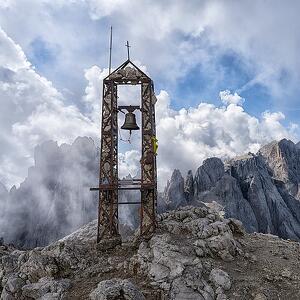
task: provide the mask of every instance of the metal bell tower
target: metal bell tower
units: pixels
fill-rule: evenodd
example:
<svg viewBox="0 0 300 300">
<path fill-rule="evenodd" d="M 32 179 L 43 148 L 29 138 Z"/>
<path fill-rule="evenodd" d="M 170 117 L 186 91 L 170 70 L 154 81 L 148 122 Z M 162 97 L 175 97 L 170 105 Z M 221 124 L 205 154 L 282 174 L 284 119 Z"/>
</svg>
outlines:
<svg viewBox="0 0 300 300">
<path fill-rule="evenodd" d="M 103 81 L 102 119 L 101 134 L 100 169 L 99 187 L 90 190 L 99 190 L 98 231 L 97 242 L 120 237 L 118 226 L 118 206 L 122 204 L 131 204 L 118 202 L 118 192 L 121 190 L 140 190 L 141 194 L 140 211 L 140 235 L 143 237 L 151 236 L 156 226 L 157 184 L 156 149 L 155 104 L 157 100 L 154 93 L 154 88 L 153 81 L 129 59 L 129 54 L 128 59 L 113 72 L 106 77 Z M 141 165 L 141 179 L 121 180 L 118 177 L 118 112 L 122 109 L 126 109 L 130 112 L 133 108 L 141 111 L 141 128 L 142 134 L 140 167 Z M 117 91 L 118 85 L 141 85 L 141 106 L 118 106 L 118 102 Z"/>
</svg>

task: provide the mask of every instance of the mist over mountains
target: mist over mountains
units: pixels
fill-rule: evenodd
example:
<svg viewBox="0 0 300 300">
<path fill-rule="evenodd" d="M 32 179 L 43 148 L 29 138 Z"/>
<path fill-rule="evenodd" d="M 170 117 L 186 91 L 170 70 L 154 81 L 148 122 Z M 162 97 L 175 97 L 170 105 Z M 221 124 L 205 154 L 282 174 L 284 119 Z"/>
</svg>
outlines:
<svg viewBox="0 0 300 300">
<path fill-rule="evenodd" d="M 204 161 L 194 174 L 190 170 L 184 179 L 179 170 L 175 170 L 163 193 L 159 193 L 158 206 L 158 212 L 175 209 L 181 206 L 190 205 L 199 206 L 203 202 L 220 210 L 224 211 L 226 217 L 233 217 L 241 220 L 248 232 L 256 232 L 271 233 L 284 238 L 300 240 L 300 145 L 285 139 L 278 142 L 273 142 L 261 148 L 257 154 L 249 153 L 226 162 L 214 157 Z M 20 247 L 29 248 L 46 245 L 68 234 L 97 217 L 98 201 L 98 192 L 90 192 L 89 188 L 98 184 L 99 156 L 99 150 L 95 145 L 92 138 L 84 137 L 78 137 L 72 145 L 64 144 L 60 146 L 54 141 L 45 142 L 35 148 L 34 157 L 35 164 L 28 171 L 28 175 L 19 188 L 13 187 L 8 191 L 0 182 L 0 237 L 3 237 L 6 243 L 12 243 Z M 121 205 L 119 211 L 120 223 L 128 225 L 132 230 L 139 224 L 138 205 Z M 133 201 L 139 201 L 139 192 L 123 191 L 119 195 L 120 202 Z"/>
<path fill-rule="evenodd" d="M 3 236 L 6 242 L 10 242 L 23 247 L 31 247 L 45 245 L 71 232 L 77 228 L 95 218 L 97 214 L 97 193 L 91 193 L 88 188 L 97 184 L 98 176 L 98 168 L 99 155 L 92 139 L 85 137 L 78 137 L 72 145 L 64 144 L 60 146 L 55 142 L 51 141 L 46 142 L 35 148 L 34 155 L 34 166 L 29 168 L 27 177 L 19 188 L 13 187 L 9 192 L 0 184 L 0 203 L 1 207 L 0 226 L 0 236 Z"/>
<path fill-rule="evenodd" d="M 98 192 L 90 192 L 90 187 L 98 186 L 99 170 L 99 150 L 92 138 L 84 137 L 78 137 L 71 145 L 65 144 L 58 146 L 57 142 L 47 141 L 35 147 L 34 156 L 34 166 L 29 168 L 27 177 L 18 189 L 14 185 L 9 192 L 1 182 L 0 185 L 0 235 L 6 243 L 12 243 L 18 247 L 29 248 L 40 246 L 44 246 L 69 234 L 88 222 L 97 218 L 98 210 Z M 122 225 L 121 230 L 126 231 L 136 227 L 139 221 L 138 216 L 138 206 L 122 205 L 119 211 L 119 218 Z M 120 202 L 138 201 L 140 195 L 136 192 L 120 191 L 119 196 Z"/>
</svg>

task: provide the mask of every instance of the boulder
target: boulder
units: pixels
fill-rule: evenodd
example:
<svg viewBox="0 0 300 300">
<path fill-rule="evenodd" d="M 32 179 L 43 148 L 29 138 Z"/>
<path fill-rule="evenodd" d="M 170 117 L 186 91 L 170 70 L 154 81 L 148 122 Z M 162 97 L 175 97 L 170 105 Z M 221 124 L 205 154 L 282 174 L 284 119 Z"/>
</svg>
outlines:
<svg viewBox="0 0 300 300">
<path fill-rule="evenodd" d="M 54 278 L 45 277 L 41 278 L 40 278 L 38 282 L 30 284 L 24 285 L 22 288 L 22 295 L 29 298 L 38 299 L 62 299 L 62 297 L 65 292 L 70 286 L 70 280 L 66 279 L 54 280 Z"/>
<path fill-rule="evenodd" d="M 98 285 L 96 289 L 91 292 L 88 299 L 95 300 L 116 300 L 120 299 L 137 300 L 146 300 L 142 293 L 133 283 L 128 280 L 124 280 L 116 278 L 113 279 L 101 281 Z"/>
<path fill-rule="evenodd" d="M 209 276 L 209 280 L 213 283 L 216 288 L 220 287 L 225 290 L 229 290 L 231 287 L 231 281 L 229 275 L 224 271 L 220 269 L 216 268 L 215 268 L 213 269 L 212 269 Z"/>
</svg>

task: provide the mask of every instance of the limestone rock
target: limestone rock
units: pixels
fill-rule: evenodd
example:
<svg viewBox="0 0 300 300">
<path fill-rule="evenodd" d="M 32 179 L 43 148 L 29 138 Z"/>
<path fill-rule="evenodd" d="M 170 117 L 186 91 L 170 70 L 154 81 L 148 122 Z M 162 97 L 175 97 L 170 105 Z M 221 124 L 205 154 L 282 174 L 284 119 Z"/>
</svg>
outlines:
<svg viewBox="0 0 300 300">
<path fill-rule="evenodd" d="M 210 281 L 214 284 L 214 286 L 218 288 L 219 287 L 223 288 L 225 290 L 229 290 L 231 287 L 231 281 L 229 275 L 221 269 L 215 268 L 216 269 L 212 269 L 210 274 L 209 277 Z"/>
<path fill-rule="evenodd" d="M 164 200 L 166 204 L 166 206 L 168 210 L 177 208 L 180 205 L 182 205 L 185 198 L 184 191 L 184 180 L 179 170 L 175 169 L 172 174 L 171 178 L 166 187 L 164 193 Z"/>
<path fill-rule="evenodd" d="M 70 284 L 70 280 L 67 279 L 55 280 L 52 278 L 43 277 L 45 278 L 40 278 L 38 282 L 30 284 L 24 285 L 22 288 L 22 294 L 23 296 L 35 299 L 62 299 L 62 297 L 65 291 L 69 288 Z"/>
<path fill-rule="evenodd" d="M 263 157 L 259 155 L 253 155 L 246 158 L 231 160 L 231 175 L 237 179 L 239 183 L 244 196 L 252 207 L 257 223 L 257 228 L 259 232 L 276 234 L 284 238 L 290 238 L 298 241 L 300 237 L 300 224 L 294 216 L 279 191 L 272 178 L 272 175 Z"/>
<path fill-rule="evenodd" d="M 224 174 L 224 167 L 223 162 L 219 159 L 214 157 L 212 158 L 205 159 L 202 165 L 198 169 L 195 175 L 194 182 L 194 192 L 195 196 L 196 196 L 201 193 L 201 192 L 206 191 L 213 187 L 216 183 Z"/>
<path fill-rule="evenodd" d="M 236 179 L 228 174 L 224 174 L 224 176 L 218 181 L 212 189 L 201 195 L 198 195 L 198 199 L 204 202 L 208 202 L 209 203 L 214 201 L 218 203 L 222 206 L 225 213 L 225 218 L 234 218 L 238 219 L 242 221 L 247 231 L 252 232 L 258 230 L 258 226 L 256 218 L 253 210 L 249 202 L 245 199 L 238 183 Z"/>
<path fill-rule="evenodd" d="M 267 300 L 267 298 L 263 293 L 259 293 L 255 295 L 254 300 Z"/>
<path fill-rule="evenodd" d="M 275 141 L 261 148 L 259 152 L 265 159 L 269 166 L 275 178 L 284 182 L 286 188 L 290 194 L 300 200 L 300 152 L 299 143 L 297 147 L 291 140 L 284 139 L 276 143 Z"/>
<path fill-rule="evenodd" d="M 102 281 L 98 284 L 97 288 L 88 296 L 92 300 L 116 300 L 120 299 L 137 300 L 145 300 L 145 297 L 143 295 L 135 285 L 128 280 L 116 279 L 117 278 L 109 280 Z"/>
<path fill-rule="evenodd" d="M 187 203 L 191 203 L 194 197 L 194 183 L 193 174 L 191 170 L 189 170 L 187 174 L 187 176 L 184 183 L 184 192 L 185 198 Z"/>
<path fill-rule="evenodd" d="M 216 293 L 204 275 L 207 271 L 200 259 L 207 256 L 212 257 L 223 257 L 227 255 L 233 258 L 240 252 L 239 245 L 234 239 L 232 232 L 229 225 L 230 221 L 223 220 L 219 215 L 204 207 L 186 207 L 160 215 L 160 224 L 159 229 L 165 233 L 157 234 L 148 242 L 142 243 L 139 248 L 137 255 L 131 259 L 131 264 L 139 264 L 141 272 L 148 275 L 153 283 L 158 286 L 170 295 L 170 299 L 215 299 Z M 176 243 L 175 235 L 181 241 Z"/>
<path fill-rule="evenodd" d="M 193 179 L 190 172 L 185 189 L 189 192 L 185 192 L 185 197 L 181 195 L 181 189 L 177 189 L 177 196 L 175 205 L 170 204 L 168 208 L 183 206 L 189 204 L 196 206 L 200 206 L 205 203 L 211 208 L 216 210 L 227 218 L 234 218 L 242 221 L 243 225 L 248 232 L 255 232 L 270 233 L 286 239 L 300 240 L 300 198 L 299 194 L 300 178 L 300 151 L 299 146 L 290 141 L 284 139 L 278 142 L 273 142 L 261 148 L 257 154 L 249 153 L 227 161 L 225 165 L 219 158 L 210 158 L 204 161 L 202 166 L 199 167 Z M 187 196 L 190 197 L 192 188 L 194 191 L 192 201 L 187 204 Z M 180 203 L 179 196 L 182 199 Z"/>
</svg>

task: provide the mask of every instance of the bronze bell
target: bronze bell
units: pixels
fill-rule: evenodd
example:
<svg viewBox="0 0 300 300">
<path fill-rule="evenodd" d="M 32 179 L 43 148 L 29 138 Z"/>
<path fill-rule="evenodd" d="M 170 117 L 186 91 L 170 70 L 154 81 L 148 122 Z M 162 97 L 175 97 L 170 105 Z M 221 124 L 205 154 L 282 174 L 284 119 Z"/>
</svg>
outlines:
<svg viewBox="0 0 300 300">
<path fill-rule="evenodd" d="M 121 129 L 128 130 L 139 130 L 139 127 L 136 122 L 136 117 L 134 113 L 129 111 L 129 112 L 125 114 L 125 121 L 121 128 Z"/>
</svg>

